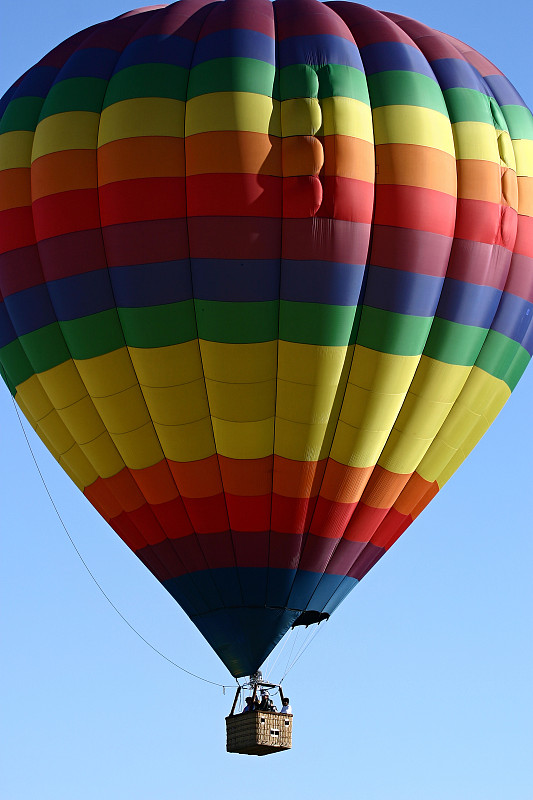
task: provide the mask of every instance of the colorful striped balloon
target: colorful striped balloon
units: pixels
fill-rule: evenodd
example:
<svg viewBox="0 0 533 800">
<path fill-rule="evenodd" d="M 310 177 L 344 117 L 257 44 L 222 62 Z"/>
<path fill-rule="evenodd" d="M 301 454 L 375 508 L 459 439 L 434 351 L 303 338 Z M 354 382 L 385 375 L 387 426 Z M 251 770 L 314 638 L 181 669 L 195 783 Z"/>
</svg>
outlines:
<svg viewBox="0 0 533 800">
<path fill-rule="evenodd" d="M 235 677 L 253 673 L 304 610 L 328 615 L 390 547 L 460 465 L 501 409 L 528 363 L 533 345 L 533 117 L 507 79 L 486 58 L 454 39 L 410 19 L 346 2 L 307 0 L 182 0 L 169 6 L 141 9 L 78 33 L 48 54 L 6 93 L 0 109 L 0 370 L 16 401 L 47 447 L 99 512 L 181 605 Z"/>
</svg>

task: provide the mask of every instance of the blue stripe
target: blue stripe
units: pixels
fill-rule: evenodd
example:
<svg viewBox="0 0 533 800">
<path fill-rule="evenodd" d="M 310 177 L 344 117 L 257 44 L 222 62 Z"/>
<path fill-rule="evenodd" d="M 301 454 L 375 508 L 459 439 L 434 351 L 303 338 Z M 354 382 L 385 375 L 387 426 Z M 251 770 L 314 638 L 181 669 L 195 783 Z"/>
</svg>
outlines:
<svg viewBox="0 0 533 800">
<path fill-rule="evenodd" d="M 6 306 L 4 301 L 0 301 L 0 348 L 12 342 L 17 336 L 12 323 Z"/>
<path fill-rule="evenodd" d="M 500 106 L 505 105 L 519 105 L 527 108 L 526 104 L 515 88 L 504 75 L 491 75 L 484 78 L 494 95 L 494 96 Z"/>
<path fill-rule="evenodd" d="M 116 51 L 106 48 L 87 48 L 78 50 L 71 55 L 65 63 L 54 82 L 56 83 L 66 79 L 82 77 L 93 77 L 108 80 L 113 71 L 119 55 Z"/>
<path fill-rule="evenodd" d="M 244 260 L 222 259 L 191 259 L 194 293 L 195 298 L 205 300 L 213 300 L 233 302 L 243 301 L 243 302 L 279 300 L 279 279 L 280 264 L 279 260 L 268 260 L 252 259 Z"/>
<path fill-rule="evenodd" d="M 294 261 L 282 259 L 280 298 L 284 300 L 349 306 L 358 304 L 365 271 L 364 265 L 349 264 L 340 262 L 318 261 Z"/>
<path fill-rule="evenodd" d="M 364 70 L 367 75 L 393 70 L 404 70 L 418 73 L 435 80 L 435 76 L 429 64 L 421 52 L 415 47 L 404 43 L 387 41 L 374 43 L 361 48 L 361 55 L 364 66 Z"/>
<path fill-rule="evenodd" d="M 368 280 L 364 296 L 364 305 L 401 314 L 430 317 L 434 316 L 444 279 L 440 277 L 370 265 L 368 269 Z"/>
<path fill-rule="evenodd" d="M 115 302 L 111 288 L 108 272 L 105 268 L 86 273 L 48 282 L 46 285 L 58 320 L 66 321 L 76 319 L 105 311 L 115 307 Z"/>
<path fill-rule="evenodd" d="M 531 344 L 530 340 L 533 317 L 533 306 L 531 302 L 527 300 L 512 294 L 504 292 L 501 297 L 501 301 L 498 307 L 497 312 L 492 325 L 492 329 L 510 338 L 523 345 L 531 353 Z"/>
<path fill-rule="evenodd" d="M 345 65 L 363 71 L 363 65 L 359 51 L 355 44 L 342 37 L 331 34 L 315 34 L 289 37 L 279 42 L 279 68 L 295 64 L 306 64 L 310 66 L 324 66 L 328 64 Z"/>
<path fill-rule="evenodd" d="M 9 315 L 16 331 L 17 336 L 21 336 L 57 321 L 56 315 L 52 306 L 45 283 L 34 286 L 8 296 L 4 301 Z"/>
<path fill-rule="evenodd" d="M 468 283 L 454 279 L 446 278 L 436 313 L 438 317 L 457 323 L 486 329 L 490 328 L 498 307 L 502 292 L 496 288 Z"/>
<path fill-rule="evenodd" d="M 112 267 L 109 270 L 113 291 L 117 307 L 129 308 L 164 304 L 184 301 L 192 298 L 190 266 L 188 259 L 127 266 Z"/>
<path fill-rule="evenodd" d="M 432 60 L 431 65 L 437 78 L 442 91 L 452 88 L 464 88 L 476 90 L 485 95 L 490 96 L 488 88 L 477 70 L 469 63 L 461 59 L 452 58 Z"/>
<path fill-rule="evenodd" d="M 162 35 L 149 35 L 134 41 L 125 48 L 120 57 L 116 71 L 132 66 L 149 63 L 162 63 L 180 66 L 184 68 L 189 69 L 195 45 L 191 40 L 175 35 L 170 36 Z"/>
<path fill-rule="evenodd" d="M 356 579 L 349 576 L 344 577 L 335 590 L 327 603 L 322 610 L 330 615 L 331 615 L 345 598 L 355 587 L 359 581 Z M 310 607 L 314 607 L 314 597 L 310 603 Z M 332 584 L 328 587 L 331 588 Z"/>
<path fill-rule="evenodd" d="M 231 28 L 214 32 L 202 38 L 197 42 L 193 57 L 192 66 L 218 58 L 234 57 L 249 58 L 263 61 L 275 65 L 275 42 L 273 38 L 260 32 L 244 29 L 235 29 Z"/>
<path fill-rule="evenodd" d="M 29 96 L 34 97 L 45 97 L 47 94 L 58 72 L 58 68 L 51 66 L 34 66 L 22 80 L 17 89 L 10 99 L 19 98 Z"/>
</svg>

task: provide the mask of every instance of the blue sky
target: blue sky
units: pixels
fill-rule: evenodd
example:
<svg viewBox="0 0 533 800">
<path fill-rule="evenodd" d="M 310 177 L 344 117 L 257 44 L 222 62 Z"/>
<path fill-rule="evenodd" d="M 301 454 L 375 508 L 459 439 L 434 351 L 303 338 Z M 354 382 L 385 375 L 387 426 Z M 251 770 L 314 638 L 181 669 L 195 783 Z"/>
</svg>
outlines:
<svg viewBox="0 0 533 800">
<path fill-rule="evenodd" d="M 530 760 L 533 712 L 532 581 L 533 554 L 529 502 L 533 486 L 531 416 L 533 401 L 533 369 L 529 370 L 483 441 L 436 499 L 325 625 L 284 681 L 296 712 L 293 751 L 263 760 L 225 754 L 224 721 L 233 693 L 186 676 L 147 647 L 118 616 L 90 578 L 63 531 L 38 476 L 7 390 L 0 386 L 0 502 L 1 702 L 0 795 L 7 800 L 142 800 L 208 797 L 263 800 L 282 790 L 299 800 L 334 796 L 367 800 L 532 800 Z M 172 660 L 214 682 L 232 684 L 232 679 L 176 604 L 85 501 L 35 437 L 29 437 L 55 502 L 83 557 L 108 596 L 140 634 Z M 533 104 L 531 37 L 533 14 L 530 2 L 434 3 L 392 0 L 385 6 L 452 34 L 481 50 L 507 74 L 532 108 Z M 94 0 L 88 5 L 52 0 L 47 4 L 24 2 L 5 4 L 0 21 L 2 53 L 0 93 L 53 46 L 77 30 L 130 9 L 128 2 Z M 280 678 L 287 664 L 286 648 L 272 677 Z"/>
</svg>

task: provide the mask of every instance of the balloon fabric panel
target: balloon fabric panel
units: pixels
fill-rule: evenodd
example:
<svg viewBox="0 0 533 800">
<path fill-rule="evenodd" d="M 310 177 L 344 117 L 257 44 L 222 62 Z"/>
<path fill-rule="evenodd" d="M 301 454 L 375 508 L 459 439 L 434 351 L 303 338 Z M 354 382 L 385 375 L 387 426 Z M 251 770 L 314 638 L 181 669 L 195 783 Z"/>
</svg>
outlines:
<svg viewBox="0 0 533 800">
<path fill-rule="evenodd" d="M 0 372 L 35 431 L 87 498 L 175 598 L 235 676 L 252 674 L 304 609 L 331 613 L 450 478 L 499 413 L 529 361 L 533 344 L 533 118 L 514 88 L 492 64 L 461 42 L 408 18 L 352 4 L 311 0 L 182 1 L 165 7 L 137 11 L 83 31 L 60 45 L 23 76 L 0 101 Z"/>
</svg>

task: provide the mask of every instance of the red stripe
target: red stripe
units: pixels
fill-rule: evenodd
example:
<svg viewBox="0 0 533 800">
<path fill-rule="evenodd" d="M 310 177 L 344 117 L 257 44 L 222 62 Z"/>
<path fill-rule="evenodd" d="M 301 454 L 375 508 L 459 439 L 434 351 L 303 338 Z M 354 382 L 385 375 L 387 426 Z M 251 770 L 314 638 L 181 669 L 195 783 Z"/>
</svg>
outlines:
<svg viewBox="0 0 533 800">
<path fill-rule="evenodd" d="M 98 197 L 98 190 L 93 188 L 67 191 L 43 197 L 35 200 L 32 207 L 34 220 L 36 240 L 46 239 L 63 234 L 77 231 L 100 228 L 100 221 Z"/>
<path fill-rule="evenodd" d="M 234 531 L 264 531 L 270 529 L 271 498 L 271 494 L 260 496 L 239 496 L 227 494 L 225 496 L 230 527 Z"/>
<path fill-rule="evenodd" d="M 374 220 L 376 224 L 427 231 L 446 236 L 452 236 L 454 232 L 456 198 L 450 195 L 438 191 L 420 187 L 377 184 L 375 190 L 376 194 L 375 203 L 375 215 Z"/>
<path fill-rule="evenodd" d="M 357 503 L 342 503 L 330 500 L 319 495 L 310 528 L 310 532 L 320 537 L 325 537 L 337 539 L 343 535 L 357 505 Z"/>
<path fill-rule="evenodd" d="M 457 221 L 455 231 L 455 238 L 501 245 L 512 250 L 514 245 L 516 235 L 517 213 L 509 207 L 486 201 L 470 199 L 457 199 Z"/>
<path fill-rule="evenodd" d="M 224 496 L 225 495 L 221 494 L 210 497 L 198 498 L 182 498 L 189 517 L 195 531 L 199 533 L 213 533 L 225 531 L 229 529 L 229 524 Z"/>
<path fill-rule="evenodd" d="M 323 196 L 322 203 L 318 211 L 318 216 L 370 224 L 372 220 L 374 204 L 374 185 L 365 181 L 337 176 L 322 176 Z M 292 216 L 287 213 L 284 206 L 284 216 Z"/>
<path fill-rule="evenodd" d="M 28 206 L 5 210 L 0 212 L 0 253 L 5 253 L 20 248 L 29 246 L 35 242 L 35 236 L 33 224 L 32 208 Z"/>
<path fill-rule="evenodd" d="M 279 217 L 282 213 L 282 178 L 274 176 L 237 173 L 202 174 L 187 177 L 187 213 L 189 217 L 208 216 Z"/>
<path fill-rule="evenodd" d="M 103 226 L 150 220 L 181 218 L 187 216 L 187 205 L 185 191 L 185 177 L 167 177 L 165 178 L 150 178 L 134 179 L 107 184 L 99 189 L 101 224 Z"/>
</svg>

